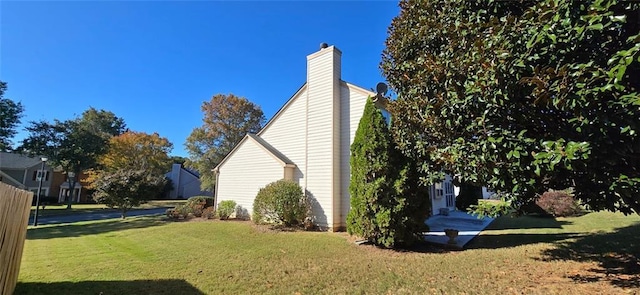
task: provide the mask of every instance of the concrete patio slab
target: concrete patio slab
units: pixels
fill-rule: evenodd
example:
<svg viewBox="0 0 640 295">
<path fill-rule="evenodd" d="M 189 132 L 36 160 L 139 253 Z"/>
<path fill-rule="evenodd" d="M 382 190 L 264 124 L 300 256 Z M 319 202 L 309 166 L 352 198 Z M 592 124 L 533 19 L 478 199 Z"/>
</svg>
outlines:
<svg viewBox="0 0 640 295">
<path fill-rule="evenodd" d="M 495 219 L 487 217 L 480 219 L 477 217 L 462 211 L 450 211 L 448 215 L 436 215 L 429 218 L 425 222 L 429 227 L 429 231 L 424 238 L 427 242 L 444 246 L 448 248 L 460 250 L 492 222 Z M 444 232 L 445 229 L 455 229 L 459 231 L 459 235 L 455 240 L 456 244 L 448 244 L 449 239 Z"/>
</svg>

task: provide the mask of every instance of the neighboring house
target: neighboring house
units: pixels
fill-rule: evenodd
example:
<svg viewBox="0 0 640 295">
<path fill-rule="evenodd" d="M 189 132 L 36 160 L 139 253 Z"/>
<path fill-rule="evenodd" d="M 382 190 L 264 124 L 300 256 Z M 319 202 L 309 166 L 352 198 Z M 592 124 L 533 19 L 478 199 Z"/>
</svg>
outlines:
<svg viewBox="0 0 640 295">
<path fill-rule="evenodd" d="M 182 164 L 174 163 L 172 166 L 172 170 L 165 175 L 166 177 L 172 181 L 173 189 L 169 192 L 168 197 L 170 199 L 184 199 L 195 196 L 210 196 L 211 192 L 201 191 L 199 174 L 195 171 L 190 170 L 182 166 Z"/>
<path fill-rule="evenodd" d="M 39 182 L 39 176 L 43 175 L 41 192 L 41 196 L 48 197 L 57 197 L 59 203 L 64 203 L 69 191 L 69 187 L 65 173 L 52 168 L 45 163 L 44 170 L 41 170 L 42 164 L 41 157 L 31 157 L 16 153 L 0 152 L 0 181 L 16 187 L 37 193 Z M 83 190 L 88 184 L 86 181 L 86 175 L 81 173 L 74 189 L 76 197 L 74 201 L 77 203 L 89 201 L 87 189 Z"/>
<path fill-rule="evenodd" d="M 65 203 L 70 193 L 70 188 L 67 174 L 62 171 L 54 170 L 53 176 L 52 191 L 51 196 L 56 196 L 59 203 Z M 73 202 L 78 203 L 88 203 L 93 202 L 90 198 L 90 191 L 86 188 L 89 186 L 89 182 L 87 181 L 88 175 L 82 171 L 80 174 L 76 176 L 77 180 L 74 187 L 74 198 Z"/>
<path fill-rule="evenodd" d="M 41 196 L 49 196 L 51 192 L 51 188 L 53 181 L 53 171 L 45 162 L 44 170 L 41 170 L 42 166 L 42 162 L 40 157 L 30 157 L 16 153 L 0 152 L 0 181 L 19 188 L 37 193 L 39 184 L 40 176 L 43 177 L 42 181 Z"/>
<path fill-rule="evenodd" d="M 314 219 L 318 226 L 331 230 L 340 230 L 345 228 L 347 215 L 350 209 L 349 187 L 350 175 L 350 146 L 353 140 L 368 97 L 376 97 L 375 93 L 341 80 L 341 52 L 334 45 L 307 56 L 307 81 L 285 104 L 273 117 L 258 134 L 247 134 L 215 169 L 216 175 L 215 197 L 217 202 L 224 200 L 233 200 L 249 212 L 252 212 L 253 201 L 259 189 L 271 182 L 281 179 L 289 179 L 299 183 L 307 195 L 314 200 L 313 207 Z M 439 208 L 455 209 L 455 198 L 450 176 L 443 183 L 432 186 L 433 212 L 438 212 Z M 377 100 L 378 107 L 384 107 L 383 101 Z"/>
</svg>

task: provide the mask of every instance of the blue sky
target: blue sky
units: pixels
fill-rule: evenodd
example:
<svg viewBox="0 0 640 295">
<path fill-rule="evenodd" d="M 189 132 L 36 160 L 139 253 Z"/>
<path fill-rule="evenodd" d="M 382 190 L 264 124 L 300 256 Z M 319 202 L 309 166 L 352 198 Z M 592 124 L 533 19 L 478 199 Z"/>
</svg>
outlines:
<svg viewBox="0 0 640 295">
<path fill-rule="evenodd" d="M 123 118 L 131 130 L 158 133 L 174 143 L 173 155 L 188 156 L 184 148 L 184 141 L 194 128 L 202 125 L 201 103 L 217 93 L 232 93 L 246 98 L 261 106 L 268 120 L 286 102 L 306 80 L 306 56 L 318 50 L 321 41 L 336 46 L 342 51 L 342 79 L 366 88 L 374 88 L 377 82 L 383 81 L 379 65 L 388 26 L 399 11 L 396 1 L 295 1 L 279 2 L 263 1 L 251 2 L 229 1 L 42 1 L 1 1 L 0 6 L 0 80 L 8 83 L 6 98 L 22 102 L 25 108 L 25 116 L 14 144 L 26 135 L 22 128 L 30 121 L 74 118 L 90 107 L 108 110 Z"/>
</svg>

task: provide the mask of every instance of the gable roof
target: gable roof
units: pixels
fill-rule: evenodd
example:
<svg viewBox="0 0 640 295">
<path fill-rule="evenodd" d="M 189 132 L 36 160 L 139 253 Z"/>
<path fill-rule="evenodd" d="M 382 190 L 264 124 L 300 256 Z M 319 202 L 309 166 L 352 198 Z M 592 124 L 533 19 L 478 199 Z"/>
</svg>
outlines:
<svg viewBox="0 0 640 295">
<path fill-rule="evenodd" d="M 307 87 L 307 83 L 305 82 L 272 117 L 257 134 L 248 133 L 223 159 L 214 169 L 217 171 L 234 153 L 247 139 L 251 139 L 285 167 L 291 167 L 296 165 L 280 152 L 260 137 L 260 135 L 276 121 L 292 103 Z M 359 86 L 340 80 L 341 86 L 345 86 L 352 90 L 372 97 L 376 97 L 376 94 Z"/>
<path fill-rule="evenodd" d="M 4 152 L 0 152 L 0 168 L 5 169 L 26 169 L 42 163 L 39 157 L 30 157 L 20 154 Z"/>
<path fill-rule="evenodd" d="M 280 116 L 292 103 L 307 87 L 306 81 L 294 94 L 293 96 L 289 98 L 285 104 L 273 115 L 265 125 L 257 134 L 259 136 L 267 129 L 269 128 L 271 124 L 277 120 Z M 359 92 L 365 95 L 371 96 L 373 99 L 377 95 L 373 92 L 361 87 L 343 80 L 340 81 L 341 86 L 345 86 L 354 91 Z"/>
<path fill-rule="evenodd" d="M 346 86 L 350 89 L 372 97 L 376 96 L 376 93 L 373 92 L 364 88 L 348 82 L 341 80 L 341 84 L 345 85 Z"/>
<path fill-rule="evenodd" d="M 260 137 L 254 134 L 249 133 L 247 136 L 254 140 L 263 148 L 277 160 L 282 164 L 285 165 L 295 165 L 292 161 L 288 159 L 285 155 L 280 152 Z"/>
<path fill-rule="evenodd" d="M 17 187 L 23 189 L 25 188 L 24 184 L 23 184 L 19 181 L 13 178 L 9 175 L 5 173 L 0 170 L 0 177 L 6 182 L 8 181 L 12 183 Z"/>
<path fill-rule="evenodd" d="M 200 179 L 200 175 L 199 172 L 186 167 L 185 168 L 183 164 L 181 167 L 182 170 L 191 175 L 192 175 L 197 178 Z"/>
<path fill-rule="evenodd" d="M 225 158 L 213 169 L 217 171 L 234 153 L 237 150 L 247 141 L 251 141 L 263 149 L 269 155 L 277 161 L 284 167 L 295 167 L 296 165 L 290 160 L 280 152 L 261 138 L 255 134 L 248 133 L 234 148 L 231 152 L 228 153 Z"/>
</svg>

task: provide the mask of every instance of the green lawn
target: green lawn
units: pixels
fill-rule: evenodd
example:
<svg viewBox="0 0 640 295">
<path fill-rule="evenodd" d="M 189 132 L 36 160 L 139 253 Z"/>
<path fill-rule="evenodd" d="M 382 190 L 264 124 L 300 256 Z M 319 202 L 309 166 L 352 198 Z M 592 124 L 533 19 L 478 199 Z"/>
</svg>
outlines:
<svg viewBox="0 0 640 295">
<path fill-rule="evenodd" d="M 227 221 L 185 222 L 166 222 L 160 217 L 145 217 L 57 226 L 45 226 L 29 229 L 16 294 L 264 294 L 493 294 L 615 294 L 640 292 L 640 217 L 606 213 L 593 213 L 581 217 L 553 220 L 530 217 L 498 219 L 479 237 L 468 245 L 470 249 L 459 252 L 448 252 L 425 245 L 409 251 L 382 250 L 369 246 L 356 246 L 348 235 L 341 233 L 311 232 L 274 232 L 247 222 Z"/>
<path fill-rule="evenodd" d="M 43 211 L 40 207 L 39 214 L 40 217 L 47 216 L 53 216 L 70 215 L 86 213 L 101 212 L 117 212 L 117 209 L 111 209 L 102 204 L 72 204 L 71 210 L 67 210 L 67 204 L 56 204 L 54 205 L 47 205 Z M 174 207 L 179 204 L 183 204 L 187 200 L 153 200 L 133 209 L 145 209 L 165 207 Z M 35 213 L 35 206 L 32 206 L 31 213 L 32 217 Z"/>
</svg>

